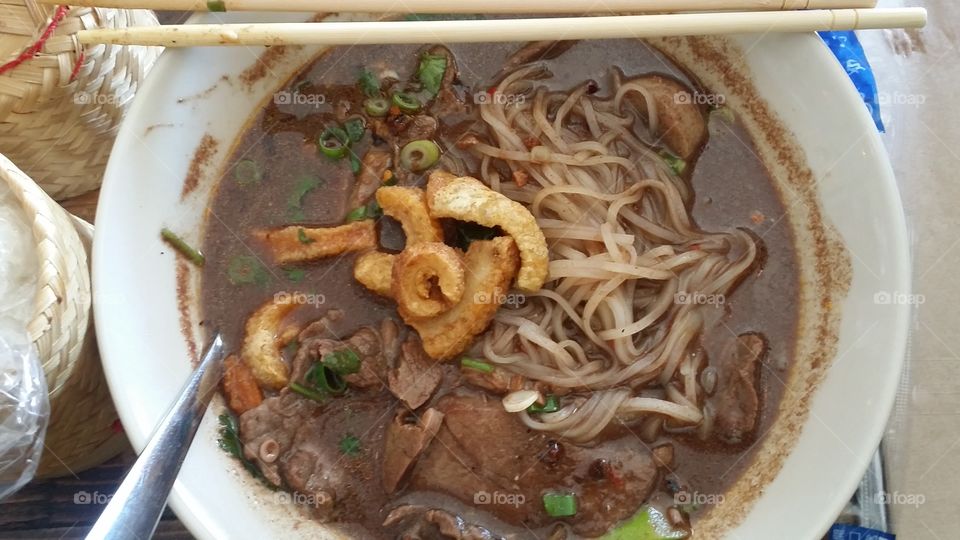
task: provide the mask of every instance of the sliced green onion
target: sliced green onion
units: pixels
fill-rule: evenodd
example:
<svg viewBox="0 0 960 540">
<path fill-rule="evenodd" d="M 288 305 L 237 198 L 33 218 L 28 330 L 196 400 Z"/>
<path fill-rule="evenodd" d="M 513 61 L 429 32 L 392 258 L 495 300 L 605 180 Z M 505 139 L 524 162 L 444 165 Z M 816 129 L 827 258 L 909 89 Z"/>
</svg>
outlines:
<svg viewBox="0 0 960 540">
<path fill-rule="evenodd" d="M 348 375 L 359 371 L 361 362 L 359 357 L 352 349 L 341 349 L 330 353 L 323 356 L 322 360 L 322 364 L 339 375 Z"/>
<path fill-rule="evenodd" d="M 471 369 L 485 373 L 492 373 L 495 368 L 491 365 L 485 362 L 473 359 L 467 357 L 463 357 L 460 363 L 462 368 Z"/>
<path fill-rule="evenodd" d="M 439 91 L 447 66 L 447 58 L 442 55 L 437 55 L 425 53 L 421 56 L 416 76 L 418 80 L 426 91 L 432 96 L 435 96 Z"/>
<path fill-rule="evenodd" d="M 315 401 L 322 402 L 326 400 L 326 395 L 313 389 L 306 387 L 295 382 L 290 382 L 289 388 L 293 391 Z"/>
<path fill-rule="evenodd" d="M 369 98 L 375 98 L 381 96 L 380 82 L 376 76 L 370 71 L 366 69 L 362 69 L 358 79 L 358 84 L 362 92 Z"/>
<path fill-rule="evenodd" d="M 603 536 L 600 540 L 663 540 L 684 539 L 690 536 L 689 531 L 674 528 L 669 522 L 664 514 L 652 507 L 647 506 L 631 518 L 615 529 Z"/>
<path fill-rule="evenodd" d="M 306 271 L 300 268 L 294 268 L 285 270 L 288 279 L 293 282 L 297 283 L 302 281 L 306 276 Z"/>
<path fill-rule="evenodd" d="M 298 180 L 293 192 L 291 193 L 287 203 L 288 209 L 298 216 L 302 216 L 302 211 L 303 199 L 307 194 L 321 185 L 322 181 L 315 177 L 308 175 L 304 175 Z"/>
<path fill-rule="evenodd" d="M 232 258 L 228 264 L 227 271 L 228 280 L 234 285 L 251 284 L 255 283 L 261 285 L 266 283 L 269 278 L 268 272 L 256 257 L 247 255 L 240 255 Z"/>
<path fill-rule="evenodd" d="M 362 206 L 352 209 L 347 215 L 345 221 L 350 222 L 361 221 L 367 219 L 378 219 L 383 213 L 381 208 L 377 201 L 374 200 L 366 206 Z"/>
<path fill-rule="evenodd" d="M 262 172 L 259 165 L 255 161 L 248 159 L 244 159 L 237 162 L 234 168 L 234 177 L 240 186 L 246 186 L 258 183 L 262 180 Z"/>
<path fill-rule="evenodd" d="M 355 436 L 348 434 L 341 439 L 338 445 L 340 450 L 344 455 L 355 456 L 361 452 L 361 441 Z"/>
<path fill-rule="evenodd" d="M 353 209 L 347 214 L 346 218 L 346 222 L 362 221 L 362 220 L 366 219 L 366 206 L 362 206 Z"/>
<path fill-rule="evenodd" d="M 307 382 L 312 384 L 315 389 L 324 392 L 336 395 L 343 394 L 347 388 L 346 382 L 335 372 L 322 363 L 317 362 L 308 370 L 304 378 Z"/>
<path fill-rule="evenodd" d="M 407 143 L 400 152 L 400 162 L 404 167 L 413 172 L 419 172 L 425 170 L 435 164 L 440 159 L 440 150 L 434 141 L 423 139 Z"/>
<path fill-rule="evenodd" d="M 576 496 L 571 493 L 555 493 L 551 492 L 543 495 L 543 502 L 544 508 L 548 515 L 552 517 L 567 517 L 574 516 L 577 511 L 577 505 Z"/>
<path fill-rule="evenodd" d="M 226 12 L 226 8 L 224 0 L 207 0 L 206 4 L 208 11 L 213 12 Z"/>
<path fill-rule="evenodd" d="M 545 403 L 542 405 L 535 403 L 527 409 L 529 413 L 550 413 L 558 411 L 560 407 L 559 399 L 554 395 L 550 394 L 545 399 Z"/>
<path fill-rule="evenodd" d="M 163 240 L 198 267 L 204 266 L 205 261 L 205 257 L 200 251 L 190 246 L 181 238 L 167 228 L 161 229 L 161 236 Z"/>
<path fill-rule="evenodd" d="M 350 142 L 358 142 L 363 137 L 365 130 L 365 121 L 360 117 L 349 118 L 343 125 L 343 128 Z"/>
<path fill-rule="evenodd" d="M 321 134 L 318 140 L 318 148 L 324 155 L 332 159 L 340 159 L 346 154 L 349 141 L 349 137 L 345 131 L 339 127 L 331 127 L 324 130 Z"/>
<path fill-rule="evenodd" d="M 418 98 L 409 94 L 401 92 L 397 92 L 392 95 L 392 101 L 403 113 L 414 113 L 421 109 L 421 104 Z"/>
<path fill-rule="evenodd" d="M 681 175 L 686 168 L 686 162 L 678 156 L 676 156 L 669 152 L 661 150 L 660 155 L 676 175 Z"/>
<path fill-rule="evenodd" d="M 354 152 L 351 151 L 350 154 L 349 161 L 351 170 L 354 175 L 358 175 L 361 171 L 362 165 L 361 161 Z"/>
<path fill-rule="evenodd" d="M 316 240 L 308 236 L 302 227 L 297 230 L 298 241 L 302 244 L 307 244 L 314 243 Z"/>
<path fill-rule="evenodd" d="M 383 117 L 388 113 L 390 106 L 390 101 L 384 98 L 381 97 L 377 98 L 372 98 L 366 99 L 363 104 L 365 112 L 369 115 L 375 117 Z"/>
</svg>

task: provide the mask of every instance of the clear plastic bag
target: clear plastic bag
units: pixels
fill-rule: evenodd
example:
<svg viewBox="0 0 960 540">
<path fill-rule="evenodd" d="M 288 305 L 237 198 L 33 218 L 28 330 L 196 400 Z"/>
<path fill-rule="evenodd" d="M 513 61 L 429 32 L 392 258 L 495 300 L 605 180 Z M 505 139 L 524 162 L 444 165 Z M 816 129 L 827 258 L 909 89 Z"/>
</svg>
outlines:
<svg viewBox="0 0 960 540">
<path fill-rule="evenodd" d="M 7 318 L 0 317 L 0 501 L 13 493 L 33 478 L 40 460 L 49 416 L 49 401 L 44 375 L 34 347 L 29 341 L 25 329 L 16 332 L 17 325 Z"/>
</svg>

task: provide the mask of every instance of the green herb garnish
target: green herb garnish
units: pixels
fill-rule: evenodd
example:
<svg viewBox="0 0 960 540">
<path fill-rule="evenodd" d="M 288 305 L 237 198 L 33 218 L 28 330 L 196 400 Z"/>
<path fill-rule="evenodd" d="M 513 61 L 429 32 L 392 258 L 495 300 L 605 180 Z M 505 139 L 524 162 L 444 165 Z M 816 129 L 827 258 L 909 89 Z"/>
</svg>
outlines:
<svg viewBox="0 0 960 540">
<path fill-rule="evenodd" d="M 359 356 L 352 350 L 348 348 L 334 351 L 323 356 L 322 360 L 322 364 L 339 375 L 348 375 L 359 371 L 361 362 Z"/>
<path fill-rule="evenodd" d="M 249 159 L 244 159 L 237 162 L 234 167 L 234 177 L 238 184 L 242 186 L 247 186 L 258 183 L 262 180 L 263 175 L 260 167 L 258 163 Z"/>
<path fill-rule="evenodd" d="M 362 164 L 360 160 L 354 152 L 350 152 L 349 162 L 352 173 L 356 176 L 360 173 Z"/>
<path fill-rule="evenodd" d="M 690 532 L 680 529 L 675 529 L 661 512 L 652 507 L 647 506 L 618 527 L 604 535 L 600 540 L 661 540 L 684 539 L 690 536 Z"/>
<path fill-rule="evenodd" d="M 665 151 L 661 151 L 660 155 L 675 174 L 679 176 L 683 173 L 686 168 L 686 162 L 681 158 L 672 154 L 672 153 Z"/>
<path fill-rule="evenodd" d="M 381 96 L 380 82 L 376 76 L 370 71 L 366 69 L 362 69 L 358 79 L 358 84 L 363 94 L 369 98 L 376 98 Z"/>
<path fill-rule="evenodd" d="M 472 369 L 478 371 L 489 374 L 493 372 L 495 368 L 491 365 L 485 362 L 473 359 L 467 357 L 463 357 L 460 363 L 462 368 L 468 369 Z"/>
<path fill-rule="evenodd" d="M 347 434 L 339 442 L 339 450 L 345 455 L 353 457 L 359 454 L 361 450 L 361 444 L 360 439 L 355 436 Z"/>
<path fill-rule="evenodd" d="M 439 91 L 445 71 L 447 67 L 447 60 L 445 56 L 425 53 L 421 56 L 416 76 L 423 87 L 431 96 L 435 96 Z"/>
<path fill-rule="evenodd" d="M 527 409 L 528 413 L 550 413 L 558 411 L 560 407 L 559 399 L 554 395 L 548 395 L 545 399 L 544 405 L 542 405 L 535 403 Z"/>
<path fill-rule="evenodd" d="M 198 267 L 204 266 L 205 262 L 205 257 L 200 251 L 190 246 L 180 237 L 168 229 L 164 228 L 161 231 L 161 236 L 163 240 Z"/>
<path fill-rule="evenodd" d="M 356 117 L 349 119 L 343 124 L 343 128 L 350 142 L 358 142 L 363 136 L 365 132 L 365 124 L 362 118 Z"/>
<path fill-rule="evenodd" d="M 302 244 L 307 244 L 314 243 L 316 240 L 308 236 L 302 227 L 298 229 L 297 233 L 298 241 Z"/>
<path fill-rule="evenodd" d="M 289 387 L 291 390 L 312 400 L 319 402 L 325 401 L 327 397 L 325 393 L 307 387 L 295 382 L 290 382 Z"/>
<path fill-rule="evenodd" d="M 544 508 L 547 514 L 552 517 L 567 517 L 574 516 L 577 511 L 577 505 L 576 496 L 571 493 L 551 493 L 543 494 L 543 502 Z"/>
<path fill-rule="evenodd" d="M 235 285 L 242 285 L 255 283 L 261 285 L 265 284 L 269 279 L 269 275 L 266 269 L 256 257 L 248 255 L 239 255 L 232 258 L 228 264 L 227 271 L 228 280 Z"/>
<path fill-rule="evenodd" d="M 300 268 L 293 268 L 291 269 L 286 269 L 285 272 L 289 280 L 296 283 L 303 281 L 306 276 L 306 271 Z"/>
<path fill-rule="evenodd" d="M 364 101 L 364 109 L 367 114 L 374 117 L 384 117 L 389 111 L 391 103 L 390 101 L 382 97 L 378 97 L 376 98 L 370 98 Z"/>
<path fill-rule="evenodd" d="M 374 200 L 366 206 L 362 206 L 355 208 L 348 213 L 345 219 L 346 222 L 350 222 L 361 221 L 367 219 L 376 219 L 382 216 L 382 209 L 378 203 Z"/>
<path fill-rule="evenodd" d="M 305 175 L 298 180 L 293 192 L 291 193 L 287 203 L 288 208 L 294 215 L 295 219 L 303 219 L 302 211 L 303 199 L 308 193 L 321 185 L 322 181 L 316 177 Z"/>
</svg>

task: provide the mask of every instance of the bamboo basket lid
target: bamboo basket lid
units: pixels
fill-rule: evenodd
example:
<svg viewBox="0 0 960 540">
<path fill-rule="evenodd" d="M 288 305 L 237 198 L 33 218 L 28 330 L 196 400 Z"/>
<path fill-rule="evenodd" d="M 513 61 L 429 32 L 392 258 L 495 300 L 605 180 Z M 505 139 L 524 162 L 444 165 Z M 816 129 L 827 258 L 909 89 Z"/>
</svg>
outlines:
<svg viewBox="0 0 960 540">
<path fill-rule="evenodd" d="M 158 25 L 153 11 L 41 5 L 31 0 L 0 0 L 0 152 L 15 162 L 49 194 L 58 200 L 87 192 L 99 186 L 116 131 L 139 85 L 162 50 L 155 47 L 95 45 L 83 47 L 76 41 L 75 33 L 84 29 Z"/>
<path fill-rule="evenodd" d="M 119 424 L 100 363 L 93 330 L 88 250 L 91 245 L 93 226 L 67 213 L 7 158 L 0 154 L 0 181 L 7 183 L 24 212 L 32 231 L 38 258 L 38 288 L 34 303 L 34 314 L 27 327 L 29 338 L 36 348 L 47 382 L 51 407 L 51 415 L 43 452 L 37 477 L 71 474 L 99 464 L 120 452 L 127 444 Z"/>
</svg>

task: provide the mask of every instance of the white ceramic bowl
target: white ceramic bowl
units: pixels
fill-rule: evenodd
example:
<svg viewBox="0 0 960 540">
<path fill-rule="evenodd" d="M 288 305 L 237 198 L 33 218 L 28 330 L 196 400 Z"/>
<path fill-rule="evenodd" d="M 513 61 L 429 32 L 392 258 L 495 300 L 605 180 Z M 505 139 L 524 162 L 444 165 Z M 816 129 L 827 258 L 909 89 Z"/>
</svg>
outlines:
<svg viewBox="0 0 960 540">
<path fill-rule="evenodd" d="M 759 94 L 789 128 L 806 155 L 824 211 L 850 250 L 853 274 L 851 288 L 843 304 L 837 358 L 816 391 L 802 432 L 780 471 L 742 521 L 728 535 L 735 538 L 820 538 L 849 498 L 879 442 L 892 404 L 906 343 L 909 307 L 899 303 L 877 304 L 876 293 L 909 294 L 909 255 L 903 215 L 892 172 L 880 141 L 860 99 L 833 58 L 815 35 L 736 36 L 731 40 L 745 52 L 742 59 Z M 175 260 L 160 240 L 159 231 L 164 226 L 194 233 L 191 239 L 199 240 L 208 184 L 181 202 L 181 188 L 189 163 L 202 136 L 208 132 L 221 143 L 212 161 L 214 172 L 257 103 L 285 81 L 312 53 L 308 50 L 288 52 L 284 61 L 270 67 L 268 77 L 249 90 L 218 82 L 223 75 L 235 75 L 250 66 L 262 48 L 188 48 L 166 51 L 140 90 L 118 136 L 107 171 L 99 204 L 93 262 L 96 325 L 107 377 L 126 432 L 137 449 L 141 449 L 191 370 L 188 347 L 181 333 L 177 301 Z M 312 523 L 299 521 L 291 505 L 277 504 L 277 498 L 250 481 L 216 445 L 216 415 L 207 414 L 169 499 L 173 509 L 198 538 L 328 537 Z M 246 20 L 256 16 L 229 14 L 227 20 Z"/>
</svg>

